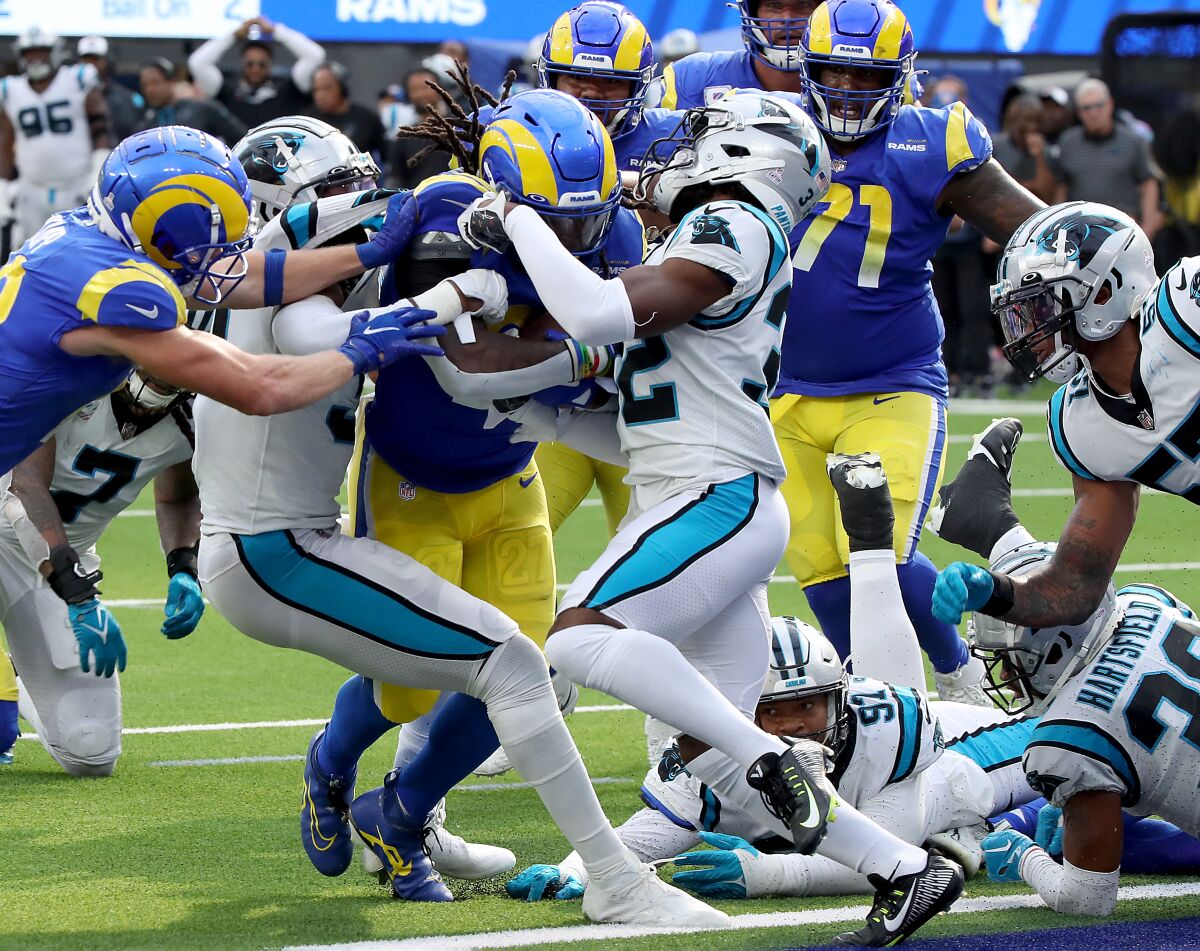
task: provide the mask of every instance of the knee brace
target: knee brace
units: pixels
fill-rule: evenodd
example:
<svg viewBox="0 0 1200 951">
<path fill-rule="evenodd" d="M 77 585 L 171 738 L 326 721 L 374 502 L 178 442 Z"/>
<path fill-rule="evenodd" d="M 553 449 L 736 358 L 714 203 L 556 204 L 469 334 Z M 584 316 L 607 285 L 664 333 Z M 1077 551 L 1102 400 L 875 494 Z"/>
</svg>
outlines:
<svg viewBox="0 0 1200 951">
<path fill-rule="evenodd" d="M 81 687 L 69 690 L 60 700 L 55 713 L 43 718 L 46 748 L 65 771 L 74 776 L 110 776 L 121 751 L 121 713 L 119 688 L 114 680 L 111 684 Z"/>
</svg>

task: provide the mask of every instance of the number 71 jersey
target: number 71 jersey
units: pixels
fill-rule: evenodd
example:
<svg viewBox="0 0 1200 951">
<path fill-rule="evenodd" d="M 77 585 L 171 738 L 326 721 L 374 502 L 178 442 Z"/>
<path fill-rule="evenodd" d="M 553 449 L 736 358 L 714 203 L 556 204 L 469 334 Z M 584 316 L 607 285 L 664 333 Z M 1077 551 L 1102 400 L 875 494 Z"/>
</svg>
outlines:
<svg viewBox="0 0 1200 951">
<path fill-rule="evenodd" d="M 1133 319 L 1139 321 L 1140 352 L 1133 379 L 1133 401 L 1112 397 L 1098 388 L 1084 369 L 1056 392 L 1048 405 L 1048 429 L 1051 446 L 1060 463 L 1077 477 L 1088 480 L 1135 482 L 1200 503 L 1200 257 L 1182 259 L 1157 282 Z"/>
</svg>

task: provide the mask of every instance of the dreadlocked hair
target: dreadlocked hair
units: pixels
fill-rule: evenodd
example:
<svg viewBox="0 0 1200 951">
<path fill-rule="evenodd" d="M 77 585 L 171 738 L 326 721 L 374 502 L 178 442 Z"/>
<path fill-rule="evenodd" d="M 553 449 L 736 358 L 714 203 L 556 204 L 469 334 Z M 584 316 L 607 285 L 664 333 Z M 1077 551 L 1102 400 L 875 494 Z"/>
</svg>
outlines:
<svg viewBox="0 0 1200 951">
<path fill-rule="evenodd" d="M 445 116 L 432 105 L 425 106 L 425 115 L 417 125 L 396 130 L 396 138 L 426 139 L 431 143 L 411 157 L 407 162 L 408 168 L 414 168 L 434 151 L 446 151 L 452 156 L 460 168 L 473 174 L 478 174 L 479 143 L 486 125 L 479 120 L 480 111 L 486 106 L 496 107 L 508 98 L 516 78 L 516 72 L 509 70 L 498 98 L 470 80 L 468 67 L 457 60 L 450 76 L 458 91 L 457 97 L 434 80 L 426 80 L 426 85 L 435 92 L 446 109 Z M 460 99 L 467 103 L 467 110 L 459 103 Z"/>
</svg>

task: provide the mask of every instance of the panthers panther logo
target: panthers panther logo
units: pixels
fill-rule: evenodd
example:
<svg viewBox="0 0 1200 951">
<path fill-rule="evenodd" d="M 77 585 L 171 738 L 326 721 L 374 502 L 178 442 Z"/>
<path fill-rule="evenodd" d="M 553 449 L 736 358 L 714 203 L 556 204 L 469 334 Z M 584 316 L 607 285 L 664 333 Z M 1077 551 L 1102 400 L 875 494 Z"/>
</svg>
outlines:
<svg viewBox="0 0 1200 951">
<path fill-rule="evenodd" d="M 716 244 L 731 248 L 740 254 L 740 248 L 727 220 L 717 215 L 703 214 L 697 216 L 692 222 L 692 244 Z"/>
<path fill-rule="evenodd" d="M 1065 232 L 1065 248 L 1068 260 L 1076 262 L 1080 268 L 1087 265 L 1109 237 L 1126 227 L 1121 221 L 1102 215 L 1090 215 L 1050 224 L 1038 235 L 1035 244 L 1040 253 L 1055 254 L 1059 247 L 1059 235 Z"/>
</svg>

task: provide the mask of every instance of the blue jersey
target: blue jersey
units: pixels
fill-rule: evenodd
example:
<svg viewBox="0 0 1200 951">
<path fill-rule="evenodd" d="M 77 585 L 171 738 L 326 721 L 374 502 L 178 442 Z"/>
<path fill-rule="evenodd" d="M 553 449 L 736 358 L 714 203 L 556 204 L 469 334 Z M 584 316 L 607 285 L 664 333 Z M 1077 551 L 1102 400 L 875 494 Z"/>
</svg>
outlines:
<svg viewBox="0 0 1200 951">
<path fill-rule="evenodd" d="M 185 321 L 185 304 L 180 292 L 165 272 L 145 256 L 102 234 L 82 208 L 53 217 L 11 257 L 0 273 L 0 472 L 7 471 L 28 456 L 67 415 L 118 387 L 132 368 L 129 362 L 121 358 L 70 355 L 57 344 L 65 333 L 91 324 L 166 331 Z"/>
<path fill-rule="evenodd" d="M 753 60 L 749 52 L 744 50 L 737 51 L 697 52 L 668 65 L 653 87 L 647 101 L 665 110 L 681 110 L 710 105 L 732 89 L 762 89 L 762 84 L 753 68 Z"/>
<path fill-rule="evenodd" d="M 442 388 L 425 360 L 408 360 L 383 370 L 378 377 L 375 398 L 366 412 L 366 433 L 372 448 L 393 469 L 418 486 L 450 494 L 476 491 L 524 470 L 536 448 L 532 442 L 509 443 L 517 424 L 495 412 L 458 404 Z M 464 207 L 489 188 L 483 181 L 462 173 L 449 173 L 428 179 L 415 190 L 420 224 L 416 236 L 441 233 L 458 238 L 457 220 Z M 507 280 L 510 308 L 507 325 L 519 325 L 544 313 L 543 307 L 515 252 L 502 254 L 476 250 L 462 266 L 494 269 Z M 603 248 L 582 260 L 605 278 L 641 263 L 645 249 L 643 226 L 635 213 L 621 208 Z M 391 273 L 385 278 L 382 304 L 392 303 L 399 297 Z"/>
<path fill-rule="evenodd" d="M 947 395 L 947 378 L 940 354 L 943 326 L 931 285 L 931 257 L 946 237 L 950 219 L 937 208 L 941 192 L 953 176 L 976 169 L 992 156 L 990 135 L 961 102 L 943 109 L 904 106 L 893 123 L 843 158 L 832 148 L 832 185 L 823 203 L 791 233 L 794 275 L 785 333 L 780 382 L 776 392 L 820 396 L 897 391 L 923 392 L 944 400 Z"/>
</svg>

